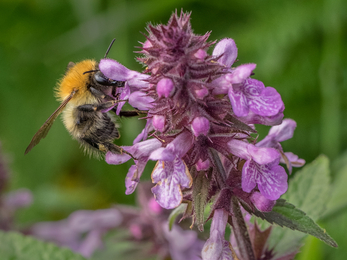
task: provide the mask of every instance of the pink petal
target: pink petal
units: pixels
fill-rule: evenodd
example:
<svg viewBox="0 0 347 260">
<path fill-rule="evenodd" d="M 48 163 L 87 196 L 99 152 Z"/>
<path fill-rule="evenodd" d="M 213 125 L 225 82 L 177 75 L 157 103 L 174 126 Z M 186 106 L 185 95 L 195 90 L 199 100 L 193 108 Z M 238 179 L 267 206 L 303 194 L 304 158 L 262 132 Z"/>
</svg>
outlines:
<svg viewBox="0 0 347 260">
<path fill-rule="evenodd" d="M 280 152 L 273 148 L 259 147 L 257 147 L 251 144 L 250 143 L 247 147 L 247 149 L 253 160 L 259 164 L 267 164 L 279 159 L 281 155 L 280 156 Z"/>
<path fill-rule="evenodd" d="M 108 78 L 119 81 L 124 81 L 128 80 L 130 72 L 130 70 L 118 62 L 114 60 L 106 58 L 107 59 L 101 59 L 99 63 L 99 68 L 102 73 Z"/>
<path fill-rule="evenodd" d="M 270 200 L 275 200 L 279 199 L 279 197 L 287 191 L 288 185 L 287 181 L 288 177 L 283 167 L 276 165 L 269 169 L 269 168 L 264 167 L 260 167 L 261 174 L 259 174 L 258 186 L 259 190 L 263 196 Z"/>
<path fill-rule="evenodd" d="M 154 100 L 154 99 L 146 95 L 146 93 L 140 91 L 136 91 L 132 93 L 131 93 L 128 101 L 130 105 L 140 110 L 147 110 L 151 108 L 152 106 L 152 104 L 151 104 Z"/>
<path fill-rule="evenodd" d="M 259 211 L 266 212 L 270 212 L 275 204 L 276 204 L 276 200 L 270 200 L 266 198 L 259 192 L 254 192 L 251 196 L 250 198 L 251 200 Z"/>
<path fill-rule="evenodd" d="M 151 189 L 153 194 L 154 194 L 156 200 L 160 206 L 167 209 L 171 209 L 176 207 L 180 205 L 182 201 L 182 194 L 178 180 L 178 179 L 177 175 L 170 175 L 169 177 L 160 182 L 158 182 L 156 186 L 155 186 Z"/>
<path fill-rule="evenodd" d="M 111 152 L 107 152 L 106 155 L 105 161 L 109 164 L 117 165 L 122 164 L 128 161 L 128 160 L 132 158 L 127 154 L 123 153 L 124 154 L 115 154 Z"/>
<path fill-rule="evenodd" d="M 251 164 L 251 161 L 246 161 L 246 162 L 243 167 L 242 172 L 242 190 L 249 193 L 256 187 L 256 180 L 258 173 L 257 169 Z"/>
<path fill-rule="evenodd" d="M 293 137 L 294 131 L 296 127 L 296 123 L 294 120 L 290 119 L 284 119 L 282 122 L 282 124 L 275 126 L 271 127 L 271 128 L 268 135 L 275 136 L 276 141 L 281 142 L 289 139 Z"/>
<path fill-rule="evenodd" d="M 226 79 L 231 83 L 234 84 L 238 84 L 243 82 L 248 78 L 251 76 L 252 72 L 256 67 L 256 64 L 252 63 L 248 64 L 244 64 L 237 67 L 230 73 L 226 75 Z"/>
<path fill-rule="evenodd" d="M 229 88 L 228 94 L 232 107 L 233 111 L 236 116 L 241 117 L 247 116 L 249 112 L 249 108 L 248 101 L 246 97 L 243 92 L 238 89 L 234 88 L 234 86 L 233 86 Z"/>
<path fill-rule="evenodd" d="M 224 55 L 217 61 L 220 63 L 224 65 L 229 68 L 232 66 L 235 61 L 237 57 L 237 53 L 238 51 L 235 43 L 233 39 L 227 38 L 225 38 L 218 42 L 215 47 L 213 51 L 212 55 L 216 57 L 222 55 Z"/>
</svg>

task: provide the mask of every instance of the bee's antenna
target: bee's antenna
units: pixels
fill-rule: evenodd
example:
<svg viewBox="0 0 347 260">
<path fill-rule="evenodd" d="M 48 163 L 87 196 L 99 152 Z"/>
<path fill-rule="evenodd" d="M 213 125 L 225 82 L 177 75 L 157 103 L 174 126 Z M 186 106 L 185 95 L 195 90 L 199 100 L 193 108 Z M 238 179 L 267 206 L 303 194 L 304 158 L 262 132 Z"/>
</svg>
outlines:
<svg viewBox="0 0 347 260">
<path fill-rule="evenodd" d="M 100 70 L 91 70 L 89 71 L 85 71 L 83 74 L 83 75 L 88 73 L 97 72 Z"/>
<path fill-rule="evenodd" d="M 111 42 L 105 54 L 104 58 L 106 58 L 113 44 L 116 39 L 114 38 Z"/>
</svg>

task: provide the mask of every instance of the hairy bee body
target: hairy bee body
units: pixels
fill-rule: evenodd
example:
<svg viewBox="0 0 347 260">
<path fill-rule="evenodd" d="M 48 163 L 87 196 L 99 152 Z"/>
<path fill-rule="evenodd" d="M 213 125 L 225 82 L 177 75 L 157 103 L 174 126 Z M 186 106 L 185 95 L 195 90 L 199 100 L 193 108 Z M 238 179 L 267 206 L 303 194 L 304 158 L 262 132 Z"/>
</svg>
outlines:
<svg viewBox="0 0 347 260">
<path fill-rule="evenodd" d="M 114 139 L 118 139 L 120 135 L 115 123 L 111 118 L 106 111 L 112 109 L 118 101 L 115 97 L 110 97 L 104 93 L 116 93 L 116 88 L 124 86 L 124 82 L 114 81 L 106 78 L 98 69 L 98 63 L 93 60 L 85 60 L 76 64 L 71 62 L 69 64 L 66 72 L 64 76 L 58 83 L 56 90 L 56 95 L 61 104 L 55 112 L 51 115 L 40 129 L 35 135 L 25 152 L 29 152 L 40 140 L 46 136 L 51 126 L 58 115 L 62 113 L 63 122 L 66 128 L 73 138 L 79 141 L 86 151 L 94 155 L 101 155 L 109 151 L 116 153 L 126 153 L 123 149 L 113 143 Z"/>
<path fill-rule="evenodd" d="M 97 62 L 90 60 L 85 60 L 70 67 L 63 78 L 58 85 L 57 94 L 59 100 L 63 100 L 71 93 L 71 89 L 78 87 L 78 91 L 73 99 L 66 105 L 65 109 L 62 113 L 63 121 L 66 128 L 73 138 L 79 141 L 88 153 L 98 156 L 101 153 L 109 151 L 116 152 L 119 150 L 117 146 L 113 145 L 113 140 L 118 139 L 120 136 L 119 132 L 110 116 L 102 111 L 97 109 L 98 105 L 104 102 L 101 96 L 98 97 L 90 91 L 91 87 L 102 92 L 105 86 L 97 83 L 94 78 L 94 72 L 83 74 L 87 71 L 92 71 L 97 70 Z M 94 110 L 90 111 L 84 105 L 93 105 Z M 108 86 L 109 88 L 114 86 Z"/>
</svg>

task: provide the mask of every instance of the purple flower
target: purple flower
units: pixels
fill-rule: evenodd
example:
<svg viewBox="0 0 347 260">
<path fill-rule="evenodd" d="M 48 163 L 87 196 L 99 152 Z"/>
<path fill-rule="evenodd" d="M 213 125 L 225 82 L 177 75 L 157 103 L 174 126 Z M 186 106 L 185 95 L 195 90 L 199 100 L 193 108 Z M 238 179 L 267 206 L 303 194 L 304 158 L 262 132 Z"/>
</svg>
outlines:
<svg viewBox="0 0 347 260">
<path fill-rule="evenodd" d="M 305 160 L 300 158 L 296 155 L 291 152 L 286 152 L 284 153 L 285 157 L 283 155 L 280 161 L 282 163 L 287 163 L 285 159 L 282 158 L 287 158 L 287 159 L 289 162 L 291 167 L 301 167 L 305 164 Z M 291 168 L 289 168 L 290 173 L 291 172 Z"/>
<path fill-rule="evenodd" d="M 264 212 L 270 212 L 275 204 L 276 204 L 276 201 L 274 200 L 270 200 L 264 197 L 261 193 L 257 192 L 254 192 L 251 196 L 251 200 L 258 210 Z"/>
<path fill-rule="evenodd" d="M 171 232 L 168 227 L 169 227 L 169 223 L 163 223 L 163 227 L 164 235 L 166 239 L 169 243 L 169 247 L 170 255 L 173 260 L 197 260 L 201 259 L 201 252 L 203 245 L 203 241 L 199 240 L 195 231 L 189 230 L 185 230 L 181 229 L 178 225 L 173 225 Z"/>
<path fill-rule="evenodd" d="M 128 84 L 130 89 L 140 89 L 147 88 L 149 83 L 145 80 L 147 80 L 149 76 L 135 71 L 130 70 L 118 62 L 114 60 L 110 59 L 102 59 L 99 64 L 99 68 L 106 77 L 111 78 L 118 81 L 126 81 Z"/>
<path fill-rule="evenodd" d="M 210 238 L 206 242 L 202 250 L 202 260 L 230 260 L 234 259 L 232 255 L 231 246 L 229 242 L 225 240 L 224 235 L 225 237 L 225 230 L 228 218 L 228 214 L 225 210 L 221 209 L 215 210 L 211 226 L 210 234 Z"/>
<path fill-rule="evenodd" d="M 110 59 L 102 59 L 99 64 L 99 68 L 103 73 L 106 77 L 111 78 L 118 81 L 126 81 L 125 85 L 119 97 L 120 100 L 127 100 L 134 107 L 140 109 L 148 109 L 152 100 L 150 97 L 143 97 L 143 94 L 140 92 L 136 92 L 140 89 L 147 88 L 149 83 L 146 80 L 148 79 L 148 75 L 142 74 L 138 72 L 130 70 L 118 62 Z M 118 115 L 125 102 L 119 102 L 117 108 L 117 113 Z"/>
<path fill-rule="evenodd" d="M 151 106 L 151 102 L 153 102 L 153 99 L 150 97 L 146 96 L 143 92 L 137 91 L 135 91 L 129 95 L 128 101 L 129 103 L 130 104 L 140 110 L 148 110 Z"/>
<path fill-rule="evenodd" d="M 101 248 L 103 244 L 101 238 L 109 230 L 119 226 L 123 220 L 121 213 L 116 208 L 109 208 L 111 209 L 95 210 L 97 211 L 85 210 L 77 211 L 73 213 L 66 219 L 54 222 L 44 222 L 38 223 L 32 226 L 31 230 L 31 234 L 39 238 L 54 242 L 62 246 L 66 246 L 86 257 L 90 257 L 94 252 L 96 250 Z"/>
<path fill-rule="evenodd" d="M 25 189 L 24 188 L 22 189 L 16 190 L 9 193 L 5 195 L 4 202 L 3 202 L 5 207 L 14 211 L 21 208 L 26 207 L 32 204 L 33 199 L 32 194 L 30 191 L 31 190 Z"/>
<path fill-rule="evenodd" d="M 126 81 L 129 86 L 129 96 L 141 97 L 145 102 L 135 99 L 141 108 L 148 109 L 147 126 L 135 141 L 146 138 L 150 129 L 155 129 L 158 140 L 164 140 L 162 145 L 149 149 L 144 157 L 133 154 L 139 149 L 135 145 L 131 148 L 123 147 L 137 158 L 136 165 L 130 168 L 126 180 L 127 194 L 134 191 L 147 159 L 159 161 L 152 173 L 152 181 L 157 184 L 152 190 L 159 204 L 166 208 L 176 207 L 182 200 L 182 189 L 191 187 L 190 167 L 196 164 L 198 170 L 207 169 L 209 161 L 208 149 L 214 149 L 227 158 L 232 153 L 231 161 L 236 162 L 241 158 L 246 160 L 242 172 L 242 189 L 250 193 L 256 186 L 267 199 L 275 200 L 287 190 L 287 176 L 283 168 L 279 166 L 280 154 L 276 149 L 257 147 L 246 142 L 250 132 L 254 132 L 253 127 L 246 124 L 259 123 L 269 125 L 277 124 L 282 121 L 284 106 L 280 94 L 273 88 L 264 86 L 262 82 L 250 78 L 256 65 L 251 63 L 232 68 L 238 53 L 235 42 L 231 39 L 226 38 L 217 43 L 211 56 L 206 53 L 212 42 L 207 42 L 208 33 L 202 36 L 193 34 L 189 21 L 190 15 L 182 13 L 179 17 L 175 13 L 167 25 L 154 26 L 149 25 L 147 29 L 149 34 L 140 52 L 144 55 L 137 59 L 147 66 L 143 74 L 132 71 L 115 61 L 106 58 L 99 63 L 100 70 L 109 78 Z M 106 158 L 107 163 L 121 163 L 131 158 L 127 155 L 113 155 L 109 153 Z M 216 93 L 225 95 L 216 97 Z M 200 164 L 206 161 L 206 166 Z"/>
<path fill-rule="evenodd" d="M 247 192 L 251 192 L 257 185 L 261 194 L 265 197 L 270 200 L 277 200 L 280 196 L 286 192 L 288 187 L 287 180 L 288 178 L 284 168 L 278 165 L 279 159 L 267 164 L 261 165 L 252 160 L 246 162 L 243 168 L 242 173 L 242 189 Z"/>
<path fill-rule="evenodd" d="M 144 141 L 135 144 L 129 147 L 125 146 L 121 147 L 126 151 L 130 153 L 136 158 L 135 165 L 131 166 L 127 174 L 125 182 L 126 188 L 126 194 L 130 194 L 134 192 L 148 160 L 151 153 L 157 149 L 162 146 L 161 142 L 156 139 L 152 139 Z M 124 154 L 116 154 L 109 152 L 106 155 L 106 162 L 109 164 L 121 164 L 127 161 L 132 158 L 128 154 L 122 153 Z"/>
<path fill-rule="evenodd" d="M 135 140 L 132 147 L 122 147 L 136 158 L 135 165 L 131 166 L 126 178 L 127 194 L 134 191 L 147 160 L 158 161 L 152 173 L 152 180 L 155 185 L 151 190 L 158 204 L 164 208 L 169 209 L 179 206 L 183 200 L 193 204 L 202 198 L 206 199 L 206 203 L 212 201 L 213 218 L 210 238 L 205 245 L 202 255 L 203 259 L 232 259 L 230 244 L 224 240 L 224 235 L 228 214 L 232 214 L 230 207 L 232 198 L 236 198 L 253 208 L 263 211 L 271 210 L 275 202 L 287 189 L 287 174 L 279 164 L 283 152 L 278 143 L 288 137 L 287 130 L 272 129 L 267 138 L 255 145 L 252 141 L 256 132 L 254 124 L 275 125 L 280 124 L 283 119 L 284 104 L 279 93 L 273 87 L 266 87 L 261 81 L 251 78 L 256 65 L 251 63 L 234 66 L 238 51 L 234 40 L 226 38 L 217 43 L 212 54 L 208 54 L 208 50 L 215 42 L 208 41 L 209 33 L 202 35 L 194 34 L 190 22 L 190 13 L 179 14 L 174 13 L 166 25 L 148 25 L 146 40 L 140 49 L 138 59 L 146 68 L 142 74 L 128 69 L 116 62 L 106 59 L 100 63 L 100 70 L 110 79 L 127 81 L 123 96 L 133 105 L 148 110 L 146 127 Z M 184 218 L 192 216 L 200 228 L 203 224 L 202 216 L 203 206 L 185 213 Z M 107 153 L 106 162 L 115 164 L 122 163 L 130 159 L 129 154 L 115 155 Z M 299 164 L 300 160 L 288 154 L 285 158 Z"/>
<path fill-rule="evenodd" d="M 280 95 L 274 88 L 270 87 L 265 88 L 263 83 L 250 77 L 257 64 L 243 64 L 233 69 L 229 69 L 227 74 L 215 79 L 214 83 L 215 87 L 213 91 L 214 94 L 228 94 L 234 114 L 238 117 L 242 118 L 244 122 L 251 123 L 259 123 L 271 125 L 280 122 L 283 117 L 284 104 L 283 103 Z M 218 57 L 218 56 L 222 55 L 217 61 L 229 68 L 231 67 L 237 56 L 237 50 L 234 40 L 225 38 L 216 45 L 213 55 Z"/>
<path fill-rule="evenodd" d="M 296 122 L 291 119 L 284 119 L 282 124 L 275 126 L 271 127 L 267 136 L 262 140 L 255 145 L 258 147 L 271 147 L 275 148 L 280 151 L 282 156 L 280 162 L 286 164 L 290 174 L 292 171 L 292 167 L 300 167 L 305 164 L 305 160 L 301 159 L 296 155 L 290 152 L 284 153 L 282 147 L 280 143 L 293 137 L 294 131 L 296 127 Z"/>
<path fill-rule="evenodd" d="M 271 147 L 275 148 L 279 150 L 283 150 L 282 149 L 280 142 L 287 140 L 293 137 L 294 131 L 296 127 L 296 123 L 294 120 L 290 119 L 284 119 L 282 123 L 282 124 L 275 126 L 271 127 L 267 136 L 262 140 L 257 143 L 256 146 L 261 147 Z"/>
<path fill-rule="evenodd" d="M 192 185 L 192 179 L 189 172 L 187 167 L 183 161 L 179 159 L 175 159 L 173 162 L 169 161 L 160 161 L 159 160 L 152 173 L 152 182 L 157 184 L 151 189 L 159 205 L 167 209 L 171 209 L 176 207 L 180 205 L 183 198 L 181 190 L 181 187 L 188 188 Z"/>
<path fill-rule="evenodd" d="M 152 173 L 152 182 L 157 184 L 151 189 L 159 205 L 167 209 L 175 208 L 180 204 L 183 198 L 181 188 L 189 188 L 192 184 L 192 178 L 187 167 L 182 158 L 190 148 L 192 144 L 192 138 L 190 133 L 184 132 L 178 136 L 165 148 L 159 148 L 150 155 L 149 159 L 158 161 Z"/>
<path fill-rule="evenodd" d="M 227 38 L 220 40 L 216 45 L 213 51 L 212 55 L 216 57 L 220 57 L 218 60 L 218 62 L 229 68 L 232 66 L 235 61 L 237 57 L 238 51 L 235 43 L 233 39 Z"/>
<path fill-rule="evenodd" d="M 284 193 L 285 193 L 288 187 L 287 180 L 288 177 L 283 167 L 279 166 L 280 154 L 275 148 L 260 148 L 248 143 L 238 140 L 231 140 L 228 144 L 230 152 L 246 160 L 242 170 L 242 189 L 246 192 L 251 192 L 258 185 L 259 190 L 263 196 L 270 200 L 276 200 Z"/>
<path fill-rule="evenodd" d="M 275 116 L 283 111 L 284 107 L 281 97 L 278 93 L 274 88 L 270 87 L 265 88 L 264 84 L 258 80 L 252 79 L 246 79 L 243 84 L 237 85 L 237 84 L 230 88 L 228 93 L 235 115 L 239 117 L 244 117 L 248 115 L 250 110 L 257 115 L 265 117 L 271 116 Z"/>
</svg>

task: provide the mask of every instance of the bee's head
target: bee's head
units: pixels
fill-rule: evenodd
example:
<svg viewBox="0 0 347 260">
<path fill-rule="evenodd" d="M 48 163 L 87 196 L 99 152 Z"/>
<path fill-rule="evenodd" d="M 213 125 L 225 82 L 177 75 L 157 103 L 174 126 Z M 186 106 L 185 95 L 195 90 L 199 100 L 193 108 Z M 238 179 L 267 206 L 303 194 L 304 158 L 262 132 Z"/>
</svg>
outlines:
<svg viewBox="0 0 347 260">
<path fill-rule="evenodd" d="M 124 82 L 120 81 L 113 80 L 106 77 L 101 71 L 98 71 L 94 73 L 93 77 L 96 83 L 97 83 L 104 86 L 109 86 L 124 87 Z"/>
</svg>

